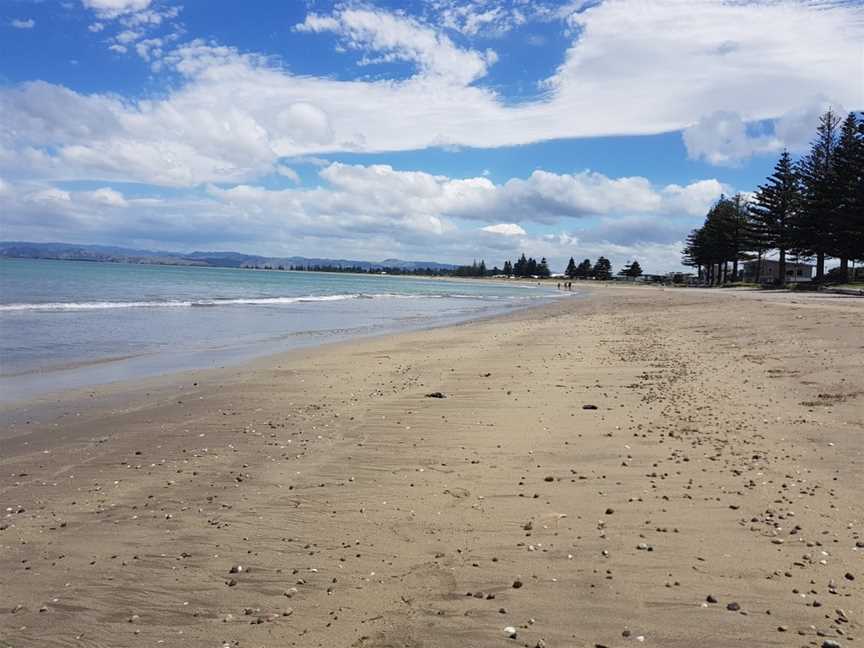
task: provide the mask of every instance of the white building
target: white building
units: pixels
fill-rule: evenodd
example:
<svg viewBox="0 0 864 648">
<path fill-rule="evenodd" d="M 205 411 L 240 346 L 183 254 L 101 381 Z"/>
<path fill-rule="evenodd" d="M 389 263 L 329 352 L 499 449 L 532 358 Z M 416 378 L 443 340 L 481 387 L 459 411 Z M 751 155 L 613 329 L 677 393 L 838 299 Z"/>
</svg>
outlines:
<svg viewBox="0 0 864 648">
<path fill-rule="evenodd" d="M 745 283 L 756 283 L 758 269 L 758 283 L 778 283 L 780 268 L 779 260 L 764 260 L 760 261 L 748 261 L 743 263 L 742 278 Z M 785 265 L 785 283 L 791 283 L 808 282 L 812 280 L 814 265 L 803 263 L 794 263 L 788 260 Z"/>
</svg>

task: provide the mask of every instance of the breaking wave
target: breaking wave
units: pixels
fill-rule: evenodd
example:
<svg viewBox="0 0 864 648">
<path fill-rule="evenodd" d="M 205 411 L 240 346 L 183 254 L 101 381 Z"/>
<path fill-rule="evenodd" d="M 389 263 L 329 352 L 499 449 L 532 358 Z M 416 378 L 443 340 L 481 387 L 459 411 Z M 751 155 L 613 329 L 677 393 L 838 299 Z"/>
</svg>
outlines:
<svg viewBox="0 0 864 648">
<path fill-rule="evenodd" d="M 331 302 L 358 299 L 471 299 L 480 301 L 526 299 L 522 297 L 485 296 L 465 294 L 407 294 L 385 293 L 373 294 L 359 293 L 350 294 L 316 295 L 284 297 L 218 298 L 186 300 L 107 301 L 77 302 L 59 302 L 0 304 L 0 312 L 55 311 L 81 311 L 125 309 L 215 307 L 238 305 L 287 305 L 299 303 Z"/>
</svg>

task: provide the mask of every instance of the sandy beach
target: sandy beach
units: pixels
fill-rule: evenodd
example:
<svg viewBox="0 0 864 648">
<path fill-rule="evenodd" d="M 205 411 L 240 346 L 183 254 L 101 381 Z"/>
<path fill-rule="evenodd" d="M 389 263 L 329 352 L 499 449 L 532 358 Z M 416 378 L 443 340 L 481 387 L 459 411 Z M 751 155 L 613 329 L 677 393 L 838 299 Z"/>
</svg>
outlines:
<svg viewBox="0 0 864 648">
<path fill-rule="evenodd" d="M 83 391 L 1 412 L 0 447 L 0 642 L 2 648 L 168 646 L 417 648 L 691 646 L 856 646 L 864 638 L 864 300 L 834 296 L 708 290 L 607 287 L 554 305 L 469 324 L 298 351 L 234 368 L 195 372 Z"/>
</svg>

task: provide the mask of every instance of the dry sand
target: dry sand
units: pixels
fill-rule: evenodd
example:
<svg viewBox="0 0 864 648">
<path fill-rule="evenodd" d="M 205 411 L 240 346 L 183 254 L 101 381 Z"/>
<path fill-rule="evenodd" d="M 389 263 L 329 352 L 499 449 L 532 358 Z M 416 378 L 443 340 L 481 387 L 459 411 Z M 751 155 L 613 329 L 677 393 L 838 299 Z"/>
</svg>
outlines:
<svg viewBox="0 0 864 648">
<path fill-rule="evenodd" d="M 96 646 L 383 647 L 805 646 L 864 645 L 864 301 L 716 291 L 606 288 L 556 306 L 489 321 L 292 353 L 239 368 L 200 372 L 83 392 L 6 413 L 0 435 L 0 647 Z"/>
</svg>

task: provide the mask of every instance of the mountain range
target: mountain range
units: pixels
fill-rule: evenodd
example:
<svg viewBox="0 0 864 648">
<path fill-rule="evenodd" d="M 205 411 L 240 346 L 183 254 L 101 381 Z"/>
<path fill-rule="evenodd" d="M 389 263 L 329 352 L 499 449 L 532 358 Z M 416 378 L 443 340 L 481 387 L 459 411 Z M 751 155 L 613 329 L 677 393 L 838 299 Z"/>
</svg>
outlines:
<svg viewBox="0 0 864 648">
<path fill-rule="evenodd" d="M 227 251 L 198 251 L 187 253 L 126 248 L 114 246 L 58 243 L 43 243 L 12 241 L 0 241 L 0 257 L 13 258 L 66 260 L 167 265 L 187 265 L 217 267 L 295 267 L 300 266 L 307 267 L 324 266 L 370 270 L 389 268 L 398 268 L 404 270 L 430 269 L 435 270 L 452 270 L 458 266 L 430 261 L 408 261 L 397 259 L 388 259 L 378 262 L 342 259 L 312 258 L 299 256 L 283 257 L 270 257 Z"/>
</svg>

